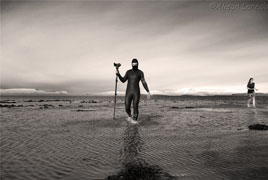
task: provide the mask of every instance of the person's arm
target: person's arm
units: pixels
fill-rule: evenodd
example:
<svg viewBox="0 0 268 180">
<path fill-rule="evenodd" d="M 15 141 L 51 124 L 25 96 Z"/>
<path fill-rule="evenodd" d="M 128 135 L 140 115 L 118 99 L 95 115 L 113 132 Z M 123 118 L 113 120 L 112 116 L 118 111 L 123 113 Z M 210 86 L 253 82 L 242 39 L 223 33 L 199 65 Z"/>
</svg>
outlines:
<svg viewBox="0 0 268 180">
<path fill-rule="evenodd" d="M 255 86 L 255 83 L 254 82 L 253 90 L 259 91 L 258 90 Z"/>
<path fill-rule="evenodd" d="M 144 77 L 144 73 L 142 71 L 141 76 L 141 81 L 145 90 L 148 92 L 147 98 L 150 99 L 151 94 L 150 93 L 149 89 Z"/>
<path fill-rule="evenodd" d="M 128 71 L 126 72 L 124 77 L 120 76 L 122 75 L 120 74 L 118 68 L 116 74 L 117 75 L 122 83 L 126 82 L 126 81 L 128 78 L 127 73 L 128 75 Z"/>
</svg>

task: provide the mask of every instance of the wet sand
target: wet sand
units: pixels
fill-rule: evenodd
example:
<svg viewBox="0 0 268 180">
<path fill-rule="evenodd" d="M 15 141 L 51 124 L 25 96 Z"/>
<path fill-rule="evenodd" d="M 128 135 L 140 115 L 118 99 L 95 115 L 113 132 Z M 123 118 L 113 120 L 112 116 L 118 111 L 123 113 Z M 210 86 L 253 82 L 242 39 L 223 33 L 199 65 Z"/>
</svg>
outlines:
<svg viewBox="0 0 268 180">
<path fill-rule="evenodd" d="M 6 97 L 1 99 L 1 179 L 44 179 L 48 180 L 55 179 L 64 179 L 68 180 L 75 179 L 83 180 L 100 179 L 268 179 L 268 131 L 262 131 L 248 130 L 248 126 L 257 123 L 268 125 L 268 97 L 257 97 L 257 109 L 245 108 L 246 97 L 201 98 L 187 97 L 179 98 L 155 97 L 151 100 L 142 100 L 140 104 L 140 116 L 138 125 L 131 125 L 127 123 L 123 99 L 119 97 L 116 113 L 116 120 L 112 119 L 113 109 L 113 103 L 112 98 L 85 97 L 81 98 L 73 97 L 66 97 L 58 99 L 46 98 L 16 98 Z"/>
</svg>

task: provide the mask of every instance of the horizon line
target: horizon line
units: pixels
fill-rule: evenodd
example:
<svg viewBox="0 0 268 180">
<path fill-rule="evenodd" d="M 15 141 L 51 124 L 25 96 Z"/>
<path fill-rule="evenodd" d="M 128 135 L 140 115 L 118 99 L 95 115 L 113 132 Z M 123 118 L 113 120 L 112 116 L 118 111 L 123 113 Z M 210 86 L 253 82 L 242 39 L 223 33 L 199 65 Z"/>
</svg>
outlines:
<svg viewBox="0 0 268 180">
<path fill-rule="evenodd" d="M 70 93 L 67 91 L 52 91 L 30 88 L 16 88 L 4 89 L 0 88 L 0 95 L 3 96 L 21 95 L 22 96 L 28 95 L 33 96 L 33 95 L 40 96 L 45 96 L 49 95 L 54 96 L 114 96 L 115 92 L 113 91 L 97 92 L 90 92 L 74 93 Z M 169 91 L 150 90 L 151 95 L 176 96 L 181 96 L 185 95 L 196 96 L 205 96 L 226 95 L 236 95 L 247 94 L 247 91 L 241 91 L 230 89 L 210 89 L 190 88 L 184 88 L 184 89 Z M 126 92 L 122 91 L 117 91 L 117 95 L 120 96 L 124 96 Z M 268 90 L 267 92 L 261 91 L 255 93 L 258 94 L 268 94 Z M 141 94 L 144 95 L 147 93 L 142 91 Z"/>
<path fill-rule="evenodd" d="M 75 94 L 71 93 L 65 94 L 49 94 L 27 93 L 10 93 L 2 94 L 1 92 L 0 97 L 9 96 L 41 96 L 39 97 L 46 96 L 56 96 L 54 97 L 61 96 L 85 96 L 92 97 L 96 96 L 103 97 L 112 97 L 115 95 L 109 94 Z M 169 97 L 176 96 L 245 96 L 248 94 L 246 93 L 242 93 L 224 94 L 214 94 L 210 93 L 212 94 L 152 94 L 152 96 L 171 96 Z M 256 95 L 263 95 L 267 96 L 268 94 L 268 93 L 256 93 Z M 126 95 L 116 95 L 119 97 L 123 97 Z M 142 96 L 146 96 L 146 94 L 142 93 L 141 94 Z"/>
</svg>

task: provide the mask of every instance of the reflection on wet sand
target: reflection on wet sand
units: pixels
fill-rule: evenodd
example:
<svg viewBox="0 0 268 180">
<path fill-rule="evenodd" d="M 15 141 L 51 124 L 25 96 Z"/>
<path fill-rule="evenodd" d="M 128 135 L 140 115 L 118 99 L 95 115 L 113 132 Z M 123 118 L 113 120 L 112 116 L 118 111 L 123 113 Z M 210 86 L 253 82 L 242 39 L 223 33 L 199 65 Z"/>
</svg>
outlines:
<svg viewBox="0 0 268 180">
<path fill-rule="evenodd" d="M 257 109 L 255 108 L 252 109 L 249 109 L 248 118 L 247 125 L 249 130 L 268 130 L 268 126 L 266 124 L 265 120 L 260 121 L 258 120 L 262 118 L 258 118 L 259 115 Z"/>
<path fill-rule="evenodd" d="M 248 115 L 247 126 L 257 123 L 258 119 L 257 118 L 258 112 L 257 114 L 257 109 L 253 108 L 255 109 L 248 109 Z"/>
<path fill-rule="evenodd" d="M 146 162 L 141 156 L 141 153 L 143 142 L 140 136 L 138 127 L 140 126 L 136 125 L 131 125 L 126 128 L 126 129 L 124 133 L 123 142 L 123 148 L 121 152 L 121 157 L 122 167 L 121 169 L 116 175 L 108 176 L 107 179 L 112 180 L 137 180 L 135 179 L 142 180 L 148 180 L 152 179 L 157 180 L 163 180 L 161 179 L 168 180 L 173 180 L 177 178 L 171 176 L 170 174 L 163 172 L 163 170 L 157 165 L 151 165 Z"/>
</svg>

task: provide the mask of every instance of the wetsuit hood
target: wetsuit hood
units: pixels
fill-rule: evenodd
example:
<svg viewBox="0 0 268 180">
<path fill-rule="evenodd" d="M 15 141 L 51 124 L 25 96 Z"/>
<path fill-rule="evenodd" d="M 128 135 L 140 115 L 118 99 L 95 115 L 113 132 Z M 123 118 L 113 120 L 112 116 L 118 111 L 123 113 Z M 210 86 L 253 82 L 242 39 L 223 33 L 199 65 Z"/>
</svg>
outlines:
<svg viewBox="0 0 268 180">
<path fill-rule="evenodd" d="M 131 65 L 132 65 L 132 69 L 135 71 L 139 70 L 138 69 L 138 64 L 139 64 L 137 59 L 133 59 Z"/>
</svg>

